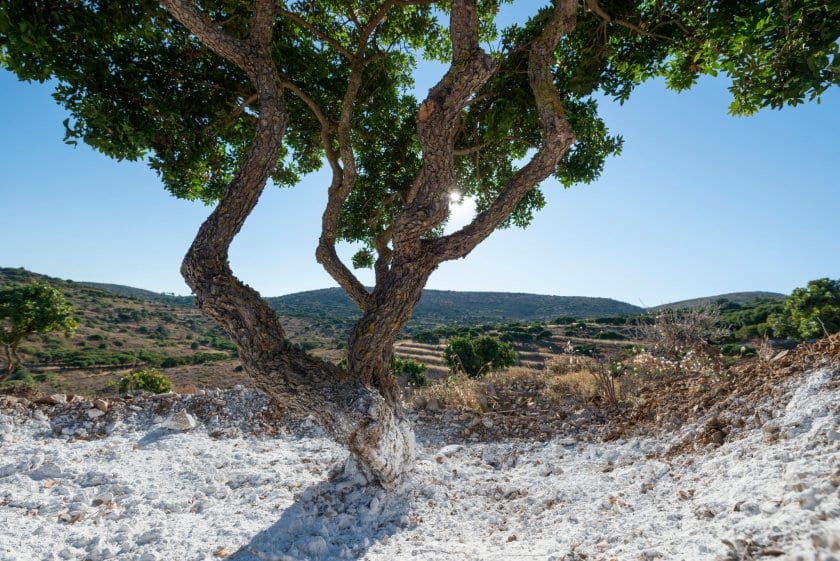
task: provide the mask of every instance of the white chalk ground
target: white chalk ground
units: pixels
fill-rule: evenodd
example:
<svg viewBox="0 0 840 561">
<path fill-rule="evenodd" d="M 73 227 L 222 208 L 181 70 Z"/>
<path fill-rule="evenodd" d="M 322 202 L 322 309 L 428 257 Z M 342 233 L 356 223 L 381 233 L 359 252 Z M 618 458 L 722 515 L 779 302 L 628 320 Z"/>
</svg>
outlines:
<svg viewBox="0 0 840 561">
<path fill-rule="evenodd" d="M 646 459 L 646 455 L 665 450 L 677 435 L 593 444 L 557 440 L 546 443 L 505 443 L 453 445 L 441 441 L 420 447 L 418 467 L 411 480 L 393 494 L 327 480 L 327 473 L 346 453 L 326 438 L 211 439 L 199 428 L 187 433 L 167 433 L 152 426 L 119 429 L 102 440 L 68 442 L 49 435 L 47 420 L 18 421 L 0 415 L 0 561 L 58 560 L 183 561 L 215 560 L 226 555 L 235 561 L 356 559 L 379 560 L 419 559 L 690 560 L 794 559 L 828 561 L 840 559 L 840 392 L 827 386 L 838 374 L 822 369 L 799 380 L 773 421 L 781 428 L 778 440 L 756 428 L 744 438 L 673 462 Z"/>
</svg>

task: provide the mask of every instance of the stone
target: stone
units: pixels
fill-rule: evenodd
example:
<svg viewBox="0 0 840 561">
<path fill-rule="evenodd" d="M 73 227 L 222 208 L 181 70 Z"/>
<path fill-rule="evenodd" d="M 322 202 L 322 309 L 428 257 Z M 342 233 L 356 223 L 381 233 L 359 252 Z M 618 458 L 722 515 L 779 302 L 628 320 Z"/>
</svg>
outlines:
<svg viewBox="0 0 840 561">
<path fill-rule="evenodd" d="M 162 423 L 162 428 L 177 431 L 186 431 L 194 429 L 197 425 L 197 422 L 195 418 L 185 410 L 181 410 L 171 416 Z"/>
<path fill-rule="evenodd" d="M 109 407 L 109 403 L 105 400 L 100 398 L 94 400 L 93 404 L 95 408 L 104 413 L 108 411 Z"/>
<path fill-rule="evenodd" d="M 722 445 L 725 439 L 725 435 L 722 431 L 716 430 L 711 433 L 710 438 L 710 442 L 718 446 Z"/>
<path fill-rule="evenodd" d="M 86 413 L 87 417 L 91 419 L 95 419 L 105 415 L 105 412 L 97 408 L 91 408 L 93 409 L 88 409 Z"/>
<path fill-rule="evenodd" d="M 55 405 L 58 405 L 67 403 L 67 399 L 66 395 L 62 394 L 53 394 L 47 398 L 49 402 Z"/>
<path fill-rule="evenodd" d="M 428 401 L 426 405 L 426 410 L 434 412 L 440 410 L 441 406 L 440 402 L 437 398 L 432 397 Z"/>
</svg>

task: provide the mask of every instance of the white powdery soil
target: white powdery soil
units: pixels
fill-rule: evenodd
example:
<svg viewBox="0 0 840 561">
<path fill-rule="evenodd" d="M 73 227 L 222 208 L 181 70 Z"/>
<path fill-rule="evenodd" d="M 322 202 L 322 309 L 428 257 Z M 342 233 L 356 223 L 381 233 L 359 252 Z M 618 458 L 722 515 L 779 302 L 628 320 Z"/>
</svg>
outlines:
<svg viewBox="0 0 840 561">
<path fill-rule="evenodd" d="M 541 443 L 516 442 L 458 445 L 438 442 L 418 448 L 419 464 L 411 479 L 391 494 L 351 481 L 329 481 L 327 474 L 347 453 L 327 439 L 312 437 L 211 439 L 200 429 L 172 434 L 152 425 L 118 429 L 102 440 L 69 442 L 49 435 L 49 423 L 43 416 L 22 422 L 0 414 L 0 561 L 58 560 L 193 561 L 227 558 L 236 561 L 358 559 L 379 560 L 424 559 L 685 560 L 770 559 L 840 561 L 840 391 L 830 388 L 839 374 L 823 369 L 801 378 L 772 422 L 779 430 L 752 430 L 739 440 L 670 462 L 645 458 L 662 452 L 681 435 L 601 443 L 578 443 L 565 439 Z"/>
</svg>

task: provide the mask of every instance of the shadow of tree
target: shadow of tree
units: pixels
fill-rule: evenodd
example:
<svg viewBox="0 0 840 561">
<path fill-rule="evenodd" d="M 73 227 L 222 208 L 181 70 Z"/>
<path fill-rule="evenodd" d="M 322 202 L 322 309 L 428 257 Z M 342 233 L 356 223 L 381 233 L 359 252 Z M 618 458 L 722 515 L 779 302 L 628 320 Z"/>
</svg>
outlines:
<svg viewBox="0 0 840 561">
<path fill-rule="evenodd" d="M 329 480 L 307 488 L 298 495 L 294 503 L 285 510 L 278 521 L 255 536 L 249 543 L 226 559 L 233 561 L 323 561 L 337 559 L 359 559 L 375 543 L 411 526 L 409 511 L 412 498 L 406 489 L 385 493 L 380 487 L 367 484 L 357 479 L 344 479 L 336 481 Z"/>
</svg>

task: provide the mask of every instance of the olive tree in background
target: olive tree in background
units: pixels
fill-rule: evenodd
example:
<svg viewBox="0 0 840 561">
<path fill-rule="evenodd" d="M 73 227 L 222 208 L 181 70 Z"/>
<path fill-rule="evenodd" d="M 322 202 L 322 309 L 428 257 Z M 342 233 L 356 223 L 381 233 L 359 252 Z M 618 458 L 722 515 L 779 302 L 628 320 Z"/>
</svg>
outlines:
<svg viewBox="0 0 840 561">
<path fill-rule="evenodd" d="M 317 415 L 327 430 L 351 449 L 366 474 L 388 487 L 411 466 L 414 459 L 414 434 L 399 404 L 399 390 L 388 370 L 395 337 L 408 320 L 430 275 L 442 262 L 465 257 L 497 228 L 526 225 L 545 202 L 539 185 L 553 175 L 564 187 L 598 178 L 606 157 L 620 152 L 621 138 L 611 135 L 597 113 L 596 95 L 627 99 L 640 82 L 661 75 L 673 90 L 689 88 L 701 74 L 725 73 L 731 78 L 732 112 L 740 115 L 815 98 L 838 80 L 837 58 L 840 11 L 836 3 L 809 0 L 759 1 L 545 0 L 512 2 L 535 16 L 500 30 L 495 26 L 498 0 L 161 0 L 4 0 L 0 5 L 0 64 L 25 80 L 55 80 L 55 97 L 71 114 L 65 124 L 68 143 L 82 140 L 110 157 L 148 161 L 173 195 L 216 205 L 188 252 L 181 269 L 199 307 L 231 334 L 247 372 L 289 410 Z M 294 186 L 303 175 L 325 166 L 331 173 L 316 258 L 363 312 L 349 337 L 347 374 L 291 346 L 275 314 L 256 292 L 235 277 L 228 264 L 228 249 L 268 183 Z M 412 74 L 422 56 L 443 62 L 447 69 L 422 101 L 411 96 Z M 470 224 L 444 236 L 452 194 L 474 197 L 479 211 Z M 335 252 L 339 241 L 362 244 L 351 265 L 373 267 L 376 284 L 368 290 Z"/>
<path fill-rule="evenodd" d="M 0 288 L 0 343 L 4 346 L 5 374 L 0 375 L 0 380 L 13 373 L 22 362 L 18 352 L 19 344 L 34 334 L 44 334 L 62 330 L 68 337 L 76 331 L 77 323 L 73 317 L 73 309 L 59 290 L 46 283 L 37 283 Z"/>
</svg>

